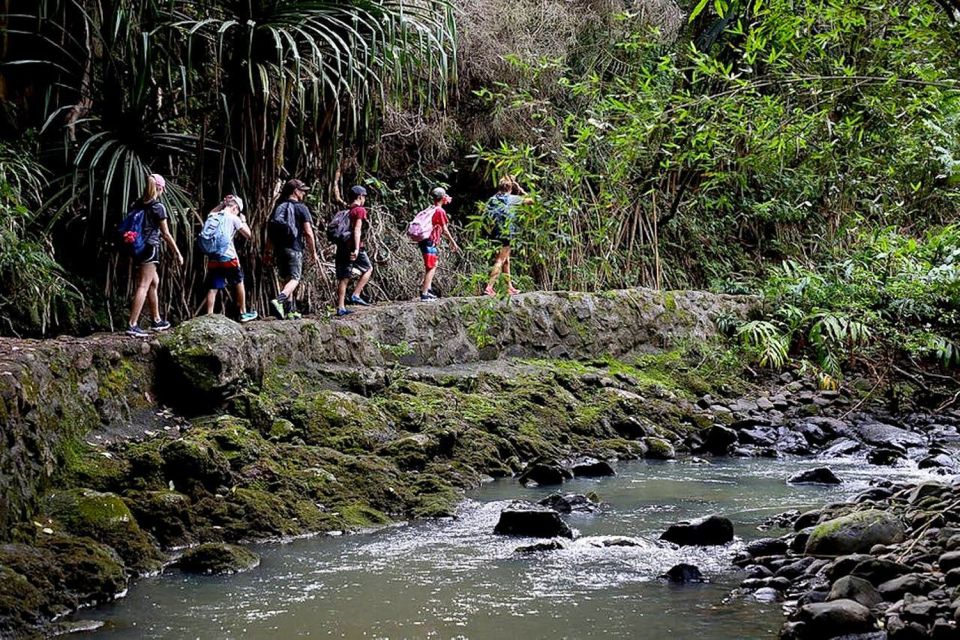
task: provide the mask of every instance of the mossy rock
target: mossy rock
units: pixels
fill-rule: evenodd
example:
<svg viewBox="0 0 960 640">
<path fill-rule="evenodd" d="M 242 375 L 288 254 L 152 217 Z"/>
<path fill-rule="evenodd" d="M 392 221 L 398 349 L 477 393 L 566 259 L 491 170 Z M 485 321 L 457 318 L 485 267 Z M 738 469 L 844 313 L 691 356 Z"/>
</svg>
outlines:
<svg viewBox="0 0 960 640">
<path fill-rule="evenodd" d="M 243 572 L 256 568 L 260 563 L 260 556 L 241 546 L 224 543 L 206 543 L 188 550 L 173 564 L 183 572 L 205 575 L 227 575 Z"/>
<path fill-rule="evenodd" d="M 660 460 L 670 460 L 675 459 L 676 455 L 675 449 L 669 442 L 664 439 L 655 437 L 648 437 L 643 441 L 647 448 L 645 458 Z"/>
<path fill-rule="evenodd" d="M 129 569 L 140 574 L 157 570 L 160 566 L 160 554 L 140 528 L 129 509 L 120 497 L 111 493 L 103 493 L 85 489 L 73 489 L 54 493 L 48 497 L 45 504 L 45 512 L 69 533 L 76 536 L 85 536 L 114 549 Z"/>
<path fill-rule="evenodd" d="M 831 519 L 816 526 L 808 538 L 805 549 L 805 555 L 826 556 L 837 556 L 868 552 L 874 545 L 888 545 L 904 541 L 906 535 L 903 523 L 893 514 L 881 510 L 871 509 Z"/>
<path fill-rule="evenodd" d="M 36 587 L 25 577 L 4 564 L 0 564 L 0 638 L 20 638 L 41 637 L 36 627 L 42 620 L 42 610 L 48 603 L 46 594 Z"/>
<path fill-rule="evenodd" d="M 187 545 L 194 541 L 191 532 L 194 527 L 194 520 L 192 503 L 189 497 L 179 492 L 167 490 L 157 491 L 135 491 L 127 494 L 124 499 L 142 529 L 152 534 L 162 548 L 168 549 Z"/>
<path fill-rule="evenodd" d="M 345 529 L 355 531 L 355 530 L 381 526 L 389 524 L 393 521 L 389 516 L 367 504 L 357 502 L 341 506 L 337 510 Z"/>
<path fill-rule="evenodd" d="M 129 484 L 129 479 L 131 472 L 131 465 L 127 459 L 108 452 L 96 450 L 85 444 L 80 444 L 68 449 L 64 456 L 64 465 L 61 483 L 62 487 L 82 487 L 104 492 L 115 492 L 124 490 Z"/>
<path fill-rule="evenodd" d="M 232 484 L 232 476 L 230 462 L 219 449 L 206 441 L 205 434 L 188 434 L 188 436 L 165 444 L 159 452 L 163 460 L 165 476 L 174 482 L 175 488 L 193 489 L 197 484 L 210 491 L 214 491 L 219 487 Z"/>
<path fill-rule="evenodd" d="M 370 451 L 394 439 L 397 433 L 393 420 L 376 406 L 363 397 L 353 393 L 336 391 L 322 391 L 301 396 L 293 402 L 288 417 L 297 429 L 297 435 L 307 444 L 330 447 L 343 451 Z"/>
<path fill-rule="evenodd" d="M 246 375 L 247 362 L 246 335 L 239 324 L 221 315 L 210 315 L 186 321 L 161 340 L 167 355 L 171 393 L 200 406 L 220 403 L 227 395 L 241 387 Z"/>
<path fill-rule="evenodd" d="M 401 470 L 422 470 L 430 459 L 434 457 L 439 447 L 437 439 L 427 434 L 419 433 L 400 438 L 385 445 L 378 451 L 379 455 L 393 459 Z"/>
<path fill-rule="evenodd" d="M 88 538 L 55 534 L 41 536 L 38 540 L 38 547 L 42 550 L 50 552 L 57 569 L 62 577 L 62 588 L 81 605 L 108 602 L 127 590 L 128 582 L 123 560 L 114 549 Z M 152 555 L 150 569 L 158 568 Z"/>
<path fill-rule="evenodd" d="M 451 517 L 455 515 L 457 505 L 463 497 L 450 483 L 436 476 L 430 475 L 422 475 L 414 484 L 412 488 L 416 501 L 411 513 L 414 518 L 430 518 Z"/>
</svg>

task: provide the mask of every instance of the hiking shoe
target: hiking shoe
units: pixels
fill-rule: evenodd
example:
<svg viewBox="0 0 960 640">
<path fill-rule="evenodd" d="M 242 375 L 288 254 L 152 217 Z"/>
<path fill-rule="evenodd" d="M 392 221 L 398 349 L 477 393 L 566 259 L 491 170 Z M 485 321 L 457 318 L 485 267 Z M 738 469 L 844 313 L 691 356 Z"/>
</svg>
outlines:
<svg viewBox="0 0 960 640">
<path fill-rule="evenodd" d="M 151 323 L 150 328 L 152 331 L 159 332 L 164 331 L 170 328 L 171 324 L 167 321 L 163 320 L 159 320 Z"/>
<path fill-rule="evenodd" d="M 243 323 L 249 322 L 258 318 L 258 312 L 254 311 L 244 313 L 240 314 L 239 319 L 240 322 Z"/>
<path fill-rule="evenodd" d="M 351 295 L 350 299 L 348 300 L 348 304 L 354 304 L 362 306 L 370 306 L 370 303 L 366 301 L 357 295 Z"/>
<path fill-rule="evenodd" d="M 286 319 L 300 319 L 303 317 L 302 314 L 296 311 L 291 311 L 286 313 Z"/>
<path fill-rule="evenodd" d="M 508 294 L 511 295 L 517 295 L 521 292 L 520 291 L 512 286 L 508 288 Z"/>
<path fill-rule="evenodd" d="M 147 331 L 136 325 L 133 325 L 128 327 L 126 334 L 133 337 L 149 337 L 150 335 Z"/>
<path fill-rule="evenodd" d="M 270 305 L 272 314 L 281 320 L 285 319 L 286 315 L 284 307 L 283 302 L 275 298 L 270 301 Z"/>
<path fill-rule="evenodd" d="M 437 299 L 437 296 L 434 295 L 429 293 L 421 294 L 420 296 L 420 300 L 423 301 L 432 301 Z"/>
<path fill-rule="evenodd" d="M 340 317 L 352 314 L 354 312 L 345 308 L 339 308 L 336 312 L 336 317 Z"/>
<path fill-rule="evenodd" d="M 484 295 L 494 297 L 497 295 L 495 290 L 490 286 L 489 285 L 485 287 L 484 291 Z"/>
</svg>

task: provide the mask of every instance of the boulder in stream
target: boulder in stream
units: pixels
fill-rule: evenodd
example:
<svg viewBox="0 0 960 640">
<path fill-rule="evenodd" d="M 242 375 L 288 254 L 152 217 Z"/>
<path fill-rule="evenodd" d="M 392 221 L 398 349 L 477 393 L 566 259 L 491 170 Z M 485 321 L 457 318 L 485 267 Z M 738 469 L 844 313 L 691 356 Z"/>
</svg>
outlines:
<svg viewBox="0 0 960 640">
<path fill-rule="evenodd" d="M 700 570 L 697 566 L 685 563 L 681 563 L 674 566 L 660 577 L 665 578 L 672 583 L 681 584 L 705 582 L 705 578 Z"/>
<path fill-rule="evenodd" d="M 573 531 L 560 517 L 556 511 L 530 503 L 518 501 L 510 505 L 501 512 L 499 520 L 494 530 L 495 534 L 550 538 L 555 537 L 573 538 Z"/>
<path fill-rule="evenodd" d="M 589 459 L 575 465 L 571 468 L 574 477 L 583 477 L 590 478 L 616 476 L 616 472 L 608 462 L 593 459 Z"/>
<path fill-rule="evenodd" d="M 715 515 L 677 523 L 672 525 L 661 535 L 659 539 L 682 546 L 713 546 L 726 544 L 732 541 L 734 536 L 733 523 L 727 518 Z"/>
<path fill-rule="evenodd" d="M 817 468 L 805 470 L 793 475 L 786 481 L 791 484 L 823 484 L 830 485 L 841 484 L 842 482 L 834 473 L 832 470 L 826 467 L 817 467 Z"/>
<path fill-rule="evenodd" d="M 538 462 L 532 464 L 525 469 L 519 478 L 520 483 L 526 485 L 533 483 L 540 486 L 561 484 L 566 480 L 572 478 L 573 474 L 568 470 L 556 463 L 546 462 Z"/>
<path fill-rule="evenodd" d="M 258 567 L 261 559 L 256 554 L 241 546 L 223 543 L 206 543 L 188 550 L 173 564 L 183 572 L 207 575 L 225 575 L 243 572 Z"/>
</svg>

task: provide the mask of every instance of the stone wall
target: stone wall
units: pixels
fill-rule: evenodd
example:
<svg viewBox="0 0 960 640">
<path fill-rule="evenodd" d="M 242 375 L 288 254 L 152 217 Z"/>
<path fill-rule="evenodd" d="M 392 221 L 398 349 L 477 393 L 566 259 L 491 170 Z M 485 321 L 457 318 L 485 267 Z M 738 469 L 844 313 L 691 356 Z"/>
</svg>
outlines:
<svg viewBox="0 0 960 640">
<path fill-rule="evenodd" d="M 659 293 L 645 288 L 595 294 L 548 292 L 524 294 L 508 299 L 480 298 L 448 298 L 429 303 L 403 303 L 359 312 L 347 318 L 264 323 L 243 327 L 220 317 L 187 322 L 164 343 L 170 358 L 170 388 L 164 397 L 189 401 L 195 391 L 229 393 L 246 384 L 258 385 L 266 373 L 279 366 L 308 367 L 311 362 L 335 363 L 362 368 L 377 368 L 397 364 L 408 366 L 445 366 L 509 357 L 572 359 L 618 358 L 675 346 L 680 342 L 708 340 L 716 335 L 715 319 L 720 313 L 744 317 L 756 304 L 755 299 L 693 291 Z"/>
</svg>

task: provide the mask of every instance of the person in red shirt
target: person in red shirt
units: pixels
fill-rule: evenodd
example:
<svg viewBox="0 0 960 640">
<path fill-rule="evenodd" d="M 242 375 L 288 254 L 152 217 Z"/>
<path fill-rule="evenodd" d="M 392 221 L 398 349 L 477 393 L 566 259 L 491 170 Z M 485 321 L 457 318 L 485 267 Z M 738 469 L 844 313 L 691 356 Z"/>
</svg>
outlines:
<svg viewBox="0 0 960 640">
<path fill-rule="evenodd" d="M 349 207 L 349 215 L 351 235 L 348 240 L 337 243 L 335 262 L 336 276 L 338 280 L 337 293 L 337 317 L 344 316 L 352 312 L 345 307 L 347 289 L 351 278 L 357 276 L 359 279 L 349 300 L 350 305 L 370 306 L 368 302 L 361 297 L 363 289 L 372 276 L 373 266 L 367 254 L 363 240 L 364 232 L 368 224 L 368 212 L 364 206 L 367 193 L 364 187 L 358 185 L 351 188 L 353 199 Z"/>
<path fill-rule="evenodd" d="M 434 212 L 432 219 L 432 230 L 429 237 L 418 243 L 423 257 L 425 272 L 422 283 L 420 297 L 421 301 L 435 300 L 437 296 L 431 292 L 432 282 L 436 272 L 439 259 L 438 248 L 441 238 L 445 236 L 449 241 L 454 252 L 459 252 L 459 248 L 449 229 L 449 220 L 443 206 L 450 203 L 452 199 L 442 187 L 437 187 L 430 192 L 433 199 Z"/>
</svg>

